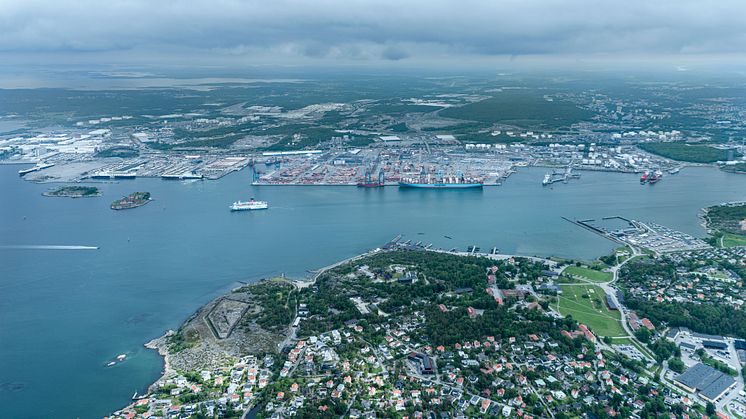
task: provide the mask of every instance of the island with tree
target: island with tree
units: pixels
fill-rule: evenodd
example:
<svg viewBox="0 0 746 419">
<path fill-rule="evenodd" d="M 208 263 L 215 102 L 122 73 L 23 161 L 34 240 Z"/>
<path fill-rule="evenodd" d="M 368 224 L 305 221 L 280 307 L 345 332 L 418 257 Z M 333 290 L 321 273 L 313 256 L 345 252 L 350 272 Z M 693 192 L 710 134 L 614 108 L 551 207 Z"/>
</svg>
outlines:
<svg viewBox="0 0 746 419">
<path fill-rule="evenodd" d="M 131 194 L 115 201 L 110 205 L 111 209 L 116 210 L 120 210 L 136 208 L 144 205 L 151 201 L 151 194 L 148 192 L 135 192 Z"/>
<path fill-rule="evenodd" d="M 42 193 L 43 196 L 52 197 L 67 197 L 74 198 L 97 197 L 103 195 L 97 187 L 87 186 L 64 186 L 56 189 L 50 190 Z"/>
</svg>

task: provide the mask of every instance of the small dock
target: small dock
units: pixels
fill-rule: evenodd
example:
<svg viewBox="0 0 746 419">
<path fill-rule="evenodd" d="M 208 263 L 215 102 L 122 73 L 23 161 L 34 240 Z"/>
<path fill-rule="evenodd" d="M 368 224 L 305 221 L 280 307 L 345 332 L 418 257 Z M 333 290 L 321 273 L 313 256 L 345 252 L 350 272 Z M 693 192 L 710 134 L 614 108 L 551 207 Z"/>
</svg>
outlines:
<svg viewBox="0 0 746 419">
<path fill-rule="evenodd" d="M 542 181 L 542 186 L 548 186 L 558 182 L 568 183 L 570 179 L 579 179 L 580 175 L 573 172 L 572 166 L 568 166 L 564 172 L 558 173 L 556 170 L 551 173 L 547 173 Z"/>
</svg>

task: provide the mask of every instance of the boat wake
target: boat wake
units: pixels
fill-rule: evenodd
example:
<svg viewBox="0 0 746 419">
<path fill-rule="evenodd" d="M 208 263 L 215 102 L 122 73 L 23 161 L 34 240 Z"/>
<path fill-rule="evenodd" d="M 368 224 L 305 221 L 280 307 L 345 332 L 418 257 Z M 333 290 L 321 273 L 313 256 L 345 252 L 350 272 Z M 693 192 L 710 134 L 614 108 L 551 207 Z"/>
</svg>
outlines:
<svg viewBox="0 0 746 419">
<path fill-rule="evenodd" d="M 0 245 L 0 249 L 7 250 L 96 250 L 100 248 L 97 246 L 90 246 L 68 245 Z"/>
</svg>

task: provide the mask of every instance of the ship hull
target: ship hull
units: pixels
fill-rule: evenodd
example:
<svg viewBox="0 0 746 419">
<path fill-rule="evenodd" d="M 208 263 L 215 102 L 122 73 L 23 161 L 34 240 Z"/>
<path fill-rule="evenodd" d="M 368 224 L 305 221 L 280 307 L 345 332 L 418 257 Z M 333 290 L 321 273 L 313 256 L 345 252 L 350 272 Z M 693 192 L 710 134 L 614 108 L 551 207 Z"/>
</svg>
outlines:
<svg viewBox="0 0 746 419">
<path fill-rule="evenodd" d="M 399 187 L 406 188 L 438 189 L 467 189 L 482 188 L 484 184 L 480 183 L 413 183 L 399 182 Z"/>
</svg>

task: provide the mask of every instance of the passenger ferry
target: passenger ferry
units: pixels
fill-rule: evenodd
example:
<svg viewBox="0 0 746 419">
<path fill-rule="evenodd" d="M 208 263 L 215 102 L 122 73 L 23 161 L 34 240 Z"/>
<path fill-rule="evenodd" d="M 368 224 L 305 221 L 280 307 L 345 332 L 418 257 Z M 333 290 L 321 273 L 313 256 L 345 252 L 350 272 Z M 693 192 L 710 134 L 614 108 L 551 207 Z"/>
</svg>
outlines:
<svg viewBox="0 0 746 419">
<path fill-rule="evenodd" d="M 264 201 L 258 201 L 252 198 L 248 201 L 236 201 L 229 207 L 231 211 L 238 211 L 259 210 L 268 209 L 268 203 Z"/>
</svg>

